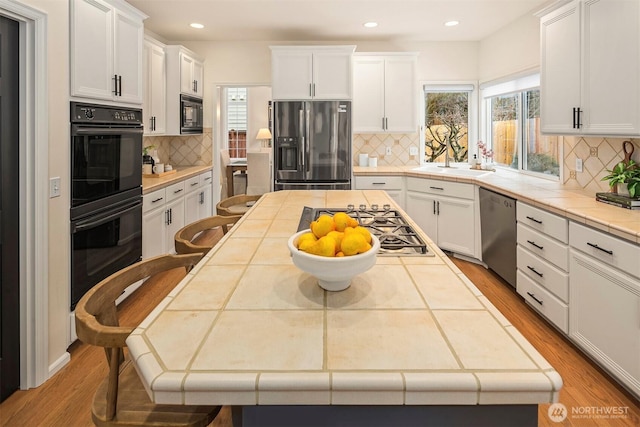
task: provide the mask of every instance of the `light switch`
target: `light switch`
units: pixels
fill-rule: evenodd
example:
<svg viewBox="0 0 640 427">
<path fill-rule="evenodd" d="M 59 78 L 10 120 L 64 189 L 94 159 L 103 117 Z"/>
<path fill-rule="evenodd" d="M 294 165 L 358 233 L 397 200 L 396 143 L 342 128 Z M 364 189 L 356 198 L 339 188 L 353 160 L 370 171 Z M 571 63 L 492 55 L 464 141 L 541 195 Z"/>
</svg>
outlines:
<svg viewBox="0 0 640 427">
<path fill-rule="evenodd" d="M 414 146 L 411 146 L 410 149 L 410 153 L 408 153 L 412 156 L 414 156 L 418 154 L 418 148 Z"/>
<path fill-rule="evenodd" d="M 60 177 L 53 177 L 51 178 L 50 179 L 50 198 L 59 197 L 60 195 L 60 185 L 61 185 L 60 181 Z"/>
<path fill-rule="evenodd" d="M 386 148 L 385 155 L 390 155 L 392 154 L 392 150 L 390 146 L 389 146 L 387 147 Z"/>
<path fill-rule="evenodd" d="M 576 158 L 576 172 L 583 172 L 583 162 L 581 158 Z"/>
</svg>

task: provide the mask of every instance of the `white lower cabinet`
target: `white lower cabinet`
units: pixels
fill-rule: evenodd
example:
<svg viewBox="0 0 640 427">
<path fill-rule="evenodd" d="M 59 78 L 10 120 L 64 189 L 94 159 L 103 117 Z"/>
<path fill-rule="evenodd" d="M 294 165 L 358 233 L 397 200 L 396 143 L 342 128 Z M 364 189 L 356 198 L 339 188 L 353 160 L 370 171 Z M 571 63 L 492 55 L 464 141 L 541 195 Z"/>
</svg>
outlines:
<svg viewBox="0 0 640 427">
<path fill-rule="evenodd" d="M 143 259 L 167 253 L 175 253 L 174 242 L 174 234 L 185 225 L 185 211 L 184 182 L 182 181 L 159 190 L 143 195 Z"/>
<path fill-rule="evenodd" d="M 198 220 L 212 215 L 212 198 L 211 189 L 212 173 L 208 172 L 186 180 L 185 185 L 185 190 L 187 193 L 185 196 L 185 224 L 189 224 Z"/>
<path fill-rule="evenodd" d="M 176 232 L 186 225 L 212 215 L 212 172 L 208 171 L 196 176 L 175 183 L 165 188 L 143 195 L 143 259 L 167 253 L 175 253 L 174 238 Z"/>
<path fill-rule="evenodd" d="M 478 259 L 476 248 L 476 208 L 475 185 L 460 183 L 409 177 L 407 181 L 406 202 L 406 210 L 409 215 L 434 242 L 439 248 Z"/>
<path fill-rule="evenodd" d="M 403 176 L 387 176 L 381 175 L 379 176 L 359 176 L 355 177 L 355 189 L 360 190 L 383 190 L 403 209 L 405 209 Z"/>
<path fill-rule="evenodd" d="M 517 270 L 516 289 L 526 302 L 566 335 L 569 331 L 569 252 L 568 241 L 569 229 L 567 219 L 521 202 L 517 202 Z"/>
<path fill-rule="evenodd" d="M 569 336 L 574 342 L 636 395 L 640 397 L 640 277 L 631 275 L 640 258 L 640 246 L 621 240 L 609 235 L 572 222 L 570 227 L 570 303 Z"/>
</svg>

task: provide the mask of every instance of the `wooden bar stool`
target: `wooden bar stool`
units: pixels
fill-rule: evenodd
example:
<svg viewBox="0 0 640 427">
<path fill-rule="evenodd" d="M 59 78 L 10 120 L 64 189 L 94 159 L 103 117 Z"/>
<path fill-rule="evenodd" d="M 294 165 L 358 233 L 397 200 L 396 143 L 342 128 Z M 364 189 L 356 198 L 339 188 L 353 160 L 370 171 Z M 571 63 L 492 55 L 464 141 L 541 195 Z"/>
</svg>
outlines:
<svg viewBox="0 0 640 427">
<path fill-rule="evenodd" d="M 227 216 L 242 215 L 247 212 L 252 205 L 262 196 L 260 195 L 237 195 L 221 200 L 216 206 L 217 215 Z"/>
<path fill-rule="evenodd" d="M 109 368 L 108 376 L 99 387 L 94 396 L 92 407 L 92 419 L 96 426 L 184 426 L 203 427 L 211 423 L 220 410 L 220 406 L 176 405 L 164 405 L 154 404 L 150 399 L 130 359 L 124 355 L 125 340 L 136 327 L 120 326 L 115 302 L 125 289 L 132 284 L 161 272 L 181 267 L 189 271 L 202 258 L 202 254 L 191 254 L 187 255 L 163 255 L 139 262 L 117 272 L 98 283 L 81 298 L 75 309 L 76 332 L 79 339 L 85 343 L 104 348 Z M 143 286 L 152 281 L 144 281 Z"/>
<path fill-rule="evenodd" d="M 215 244 L 209 236 L 203 236 L 201 233 L 208 230 L 221 229 L 224 236 L 227 233 L 230 226 L 236 223 L 241 217 L 241 215 L 229 216 L 224 216 L 216 215 L 199 220 L 185 226 L 176 233 L 174 238 L 175 242 L 175 249 L 178 254 L 184 254 L 195 253 L 206 254 Z"/>
</svg>

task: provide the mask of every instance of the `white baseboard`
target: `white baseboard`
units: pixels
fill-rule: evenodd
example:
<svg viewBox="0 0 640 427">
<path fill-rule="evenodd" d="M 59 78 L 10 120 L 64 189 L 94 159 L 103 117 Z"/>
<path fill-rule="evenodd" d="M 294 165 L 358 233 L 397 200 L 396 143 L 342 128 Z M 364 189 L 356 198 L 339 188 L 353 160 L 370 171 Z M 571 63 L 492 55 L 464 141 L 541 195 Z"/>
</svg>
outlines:
<svg viewBox="0 0 640 427">
<path fill-rule="evenodd" d="M 68 352 L 64 352 L 63 355 L 58 358 L 53 364 L 49 365 L 48 372 L 48 377 L 50 378 L 58 372 L 65 366 L 70 362 L 70 353 Z"/>
</svg>

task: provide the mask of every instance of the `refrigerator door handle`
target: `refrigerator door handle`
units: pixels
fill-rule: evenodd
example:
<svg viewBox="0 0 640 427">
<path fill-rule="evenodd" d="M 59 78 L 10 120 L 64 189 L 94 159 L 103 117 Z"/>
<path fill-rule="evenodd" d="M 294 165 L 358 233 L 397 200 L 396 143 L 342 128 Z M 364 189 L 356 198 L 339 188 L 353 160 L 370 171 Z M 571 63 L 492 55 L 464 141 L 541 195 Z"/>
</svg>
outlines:
<svg viewBox="0 0 640 427">
<path fill-rule="evenodd" d="M 305 162 L 304 161 L 305 167 L 304 171 L 308 176 L 309 170 L 308 166 L 310 163 L 310 146 L 311 142 L 310 123 L 310 108 L 309 104 L 305 104 L 305 132 L 306 140 L 303 147 L 303 150 Z"/>
<path fill-rule="evenodd" d="M 298 128 L 302 133 L 300 140 L 299 149 L 300 151 L 299 156 L 299 160 L 301 168 L 300 171 L 304 173 L 305 171 L 305 149 L 306 143 L 305 138 L 306 134 L 304 131 L 304 111 L 302 108 L 299 112 L 299 121 Z"/>
<path fill-rule="evenodd" d="M 339 118 L 338 113 L 336 110 L 333 114 L 332 123 L 332 129 L 331 148 L 330 146 L 331 153 L 337 153 L 337 147 L 339 135 L 338 134 L 338 122 Z"/>
</svg>

